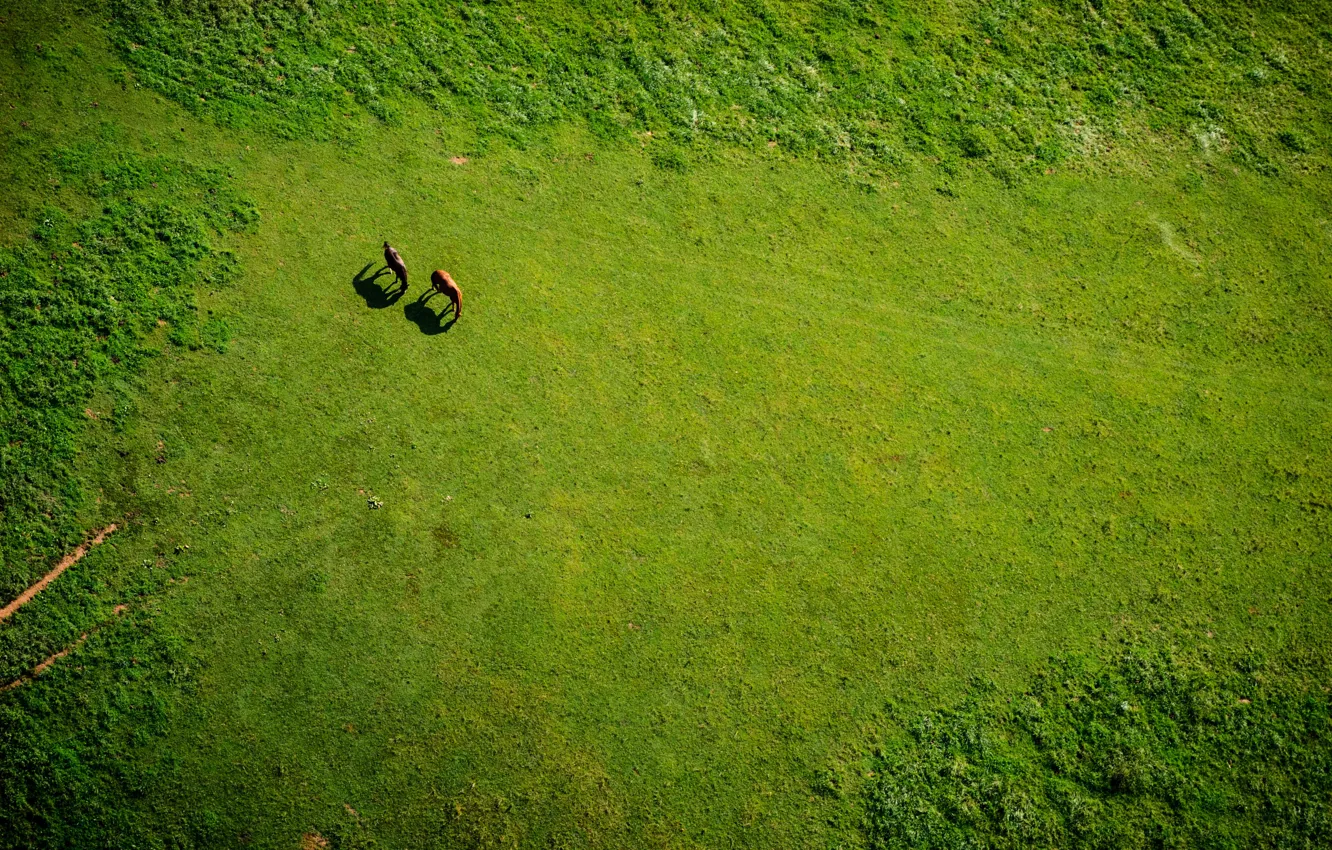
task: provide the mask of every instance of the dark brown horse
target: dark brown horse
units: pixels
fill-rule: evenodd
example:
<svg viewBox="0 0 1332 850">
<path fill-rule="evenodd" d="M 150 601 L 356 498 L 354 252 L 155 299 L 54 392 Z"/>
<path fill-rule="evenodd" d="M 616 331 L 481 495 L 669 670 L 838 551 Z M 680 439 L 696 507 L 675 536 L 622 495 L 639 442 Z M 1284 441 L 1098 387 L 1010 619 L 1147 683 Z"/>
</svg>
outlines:
<svg viewBox="0 0 1332 850">
<path fill-rule="evenodd" d="M 462 302 L 461 290 L 448 273 L 442 270 L 437 270 L 432 273 L 431 282 L 434 290 L 448 297 L 454 309 L 454 320 L 460 319 Z"/>
<path fill-rule="evenodd" d="M 386 241 L 384 243 L 384 252 L 385 262 L 388 268 L 394 273 L 396 280 L 400 283 L 402 292 L 406 291 L 408 287 L 407 271 L 404 263 L 399 253 Z"/>
</svg>

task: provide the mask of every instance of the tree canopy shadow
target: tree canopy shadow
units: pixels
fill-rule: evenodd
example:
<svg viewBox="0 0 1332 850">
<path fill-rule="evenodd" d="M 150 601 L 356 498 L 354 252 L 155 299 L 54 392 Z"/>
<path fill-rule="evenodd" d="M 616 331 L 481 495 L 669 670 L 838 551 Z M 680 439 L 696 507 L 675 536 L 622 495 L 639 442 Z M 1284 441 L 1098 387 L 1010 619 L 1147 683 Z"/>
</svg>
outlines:
<svg viewBox="0 0 1332 850">
<path fill-rule="evenodd" d="M 407 319 L 415 324 L 422 333 L 428 336 L 446 332 L 456 323 L 457 318 L 454 314 L 446 323 L 442 319 L 452 313 L 452 304 L 437 314 L 427 303 L 430 297 L 436 293 L 432 291 L 423 293 L 414 301 L 404 306 L 404 315 Z"/>
<path fill-rule="evenodd" d="M 372 274 L 367 274 L 375 263 L 368 263 L 353 277 L 352 284 L 357 293 L 365 300 L 366 306 L 372 309 L 382 309 L 393 305 L 400 299 L 404 291 L 401 287 L 395 287 L 390 290 L 382 287 L 375 282 L 381 277 L 392 274 L 386 267 L 382 267 Z"/>
</svg>

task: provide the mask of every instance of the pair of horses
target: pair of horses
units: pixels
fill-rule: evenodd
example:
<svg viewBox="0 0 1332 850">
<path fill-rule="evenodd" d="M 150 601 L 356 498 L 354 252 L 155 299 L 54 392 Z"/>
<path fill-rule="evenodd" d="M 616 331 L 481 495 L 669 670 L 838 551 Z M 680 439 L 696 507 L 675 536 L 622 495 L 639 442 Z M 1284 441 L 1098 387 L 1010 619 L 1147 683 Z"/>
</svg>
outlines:
<svg viewBox="0 0 1332 850">
<path fill-rule="evenodd" d="M 434 292 L 442 294 L 449 298 L 454 310 L 454 320 L 460 318 L 461 314 L 462 299 L 461 290 L 446 271 L 436 269 L 431 276 L 431 282 Z M 405 293 L 408 287 L 407 271 L 404 263 L 399 253 L 386 241 L 384 245 L 384 254 L 386 266 L 393 272 L 397 281 L 401 286 L 401 292 Z"/>
</svg>

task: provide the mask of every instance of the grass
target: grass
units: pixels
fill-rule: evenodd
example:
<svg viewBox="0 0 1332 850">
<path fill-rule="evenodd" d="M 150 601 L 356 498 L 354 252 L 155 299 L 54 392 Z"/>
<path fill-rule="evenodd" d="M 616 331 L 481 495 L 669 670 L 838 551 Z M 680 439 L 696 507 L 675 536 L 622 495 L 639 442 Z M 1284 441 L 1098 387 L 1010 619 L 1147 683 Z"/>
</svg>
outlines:
<svg viewBox="0 0 1332 850">
<path fill-rule="evenodd" d="M 82 406 L 98 388 L 120 388 L 113 406 L 123 415 L 129 403 L 125 381 L 153 351 L 149 336 L 160 327 L 171 343 L 197 349 L 205 344 L 224 351 L 228 329 L 220 317 L 198 317 L 193 297 L 197 285 L 222 286 L 234 271 L 234 257 L 209 246 L 217 231 L 243 227 L 257 213 L 234 197 L 223 174 L 161 159 L 142 159 L 113 153 L 111 142 L 76 148 L 54 148 L 45 166 L 59 182 L 87 183 L 84 190 L 103 205 L 101 213 L 76 223 L 58 207 L 43 208 L 27 242 L 0 254 L 0 296 L 6 321 L 3 348 L 4 407 L 0 412 L 0 424 L 9 438 L 0 471 L 6 520 L 3 542 L 6 564 L 27 562 L 25 568 L 6 571 L 0 589 L 6 597 L 16 596 L 44 571 L 28 554 L 51 556 L 76 542 L 83 495 L 71 465 L 83 417 L 115 417 L 115 410 L 97 412 Z M 172 203 L 162 197 L 190 196 L 192 202 Z"/>
<path fill-rule="evenodd" d="M 1013 185 L 984 168 L 903 168 L 870 192 L 779 147 L 666 155 L 604 138 L 596 126 L 555 120 L 522 147 L 448 124 L 443 114 L 404 98 L 393 127 L 353 115 L 340 139 L 277 139 L 263 117 L 231 130 L 201 122 L 143 89 L 105 46 L 100 23 L 61 26 L 35 14 L 7 23 L 6 89 L 4 219 L 32 225 L 47 206 L 64 210 L 74 229 L 107 221 L 94 188 L 29 166 L 112 122 L 115 153 L 180 175 L 185 189 L 223 174 L 263 213 L 253 232 L 206 236 L 236 255 L 235 282 L 191 295 L 229 327 L 224 355 L 163 333 L 121 393 L 99 377 L 70 408 L 133 401 L 111 420 L 83 418 L 74 461 L 86 525 L 131 515 L 121 531 L 3 627 L 7 671 L 89 629 L 89 641 L 36 682 L 0 695 L 0 835 L 21 846 L 293 846 L 315 831 L 337 846 L 895 846 L 894 793 L 940 810 L 1001 773 L 1055 824 L 1061 782 L 1077 782 L 1124 847 L 1212 800 L 1229 813 L 1267 794 L 1215 772 L 1218 757 L 1240 750 L 1282 801 L 1325 813 L 1325 727 L 1329 466 L 1325 178 L 1285 167 L 1280 178 L 1168 146 L 1147 172 L 1043 171 Z M 1205 766 L 1204 795 L 1103 794 L 1096 742 L 1073 778 L 1048 778 L 1068 755 L 1032 734 L 1053 727 L 1065 742 L 1106 724 L 1142 765 Z M 353 282 L 387 237 L 401 249 L 418 282 L 404 300 L 376 309 Z M 1161 719 L 1159 694 L 1251 699 L 1253 726 L 1201 722 L 1182 731 Z M 447 268 L 467 292 L 468 316 L 446 332 L 414 301 L 433 266 Z M 1051 701 L 1103 687 L 1144 699 L 1143 728 Z M 955 750 L 916 721 L 957 717 L 1004 740 L 993 750 Z M 1144 690 L 1120 659 L 1125 650 L 1173 659 L 1175 689 Z M 1014 836 L 982 817 L 964 823 L 980 847 Z M 1247 734 L 1294 740 L 1289 758 L 1248 750 Z M 1272 846 L 1264 821 L 1234 817 L 1234 836 Z M 1023 694 L 1048 697 L 1048 727 L 1021 711 Z M 959 752 L 977 769 L 946 774 Z"/>
<path fill-rule="evenodd" d="M 354 4 L 319 2 L 177 4 L 150 0 L 119 0 L 109 6 L 114 43 L 139 80 L 200 115 L 232 127 L 256 127 L 286 138 L 356 136 L 356 114 L 399 125 L 413 102 L 430 104 L 444 121 L 477 127 L 475 152 L 500 139 L 520 147 L 540 141 L 560 122 L 579 121 L 604 139 L 640 138 L 660 163 L 716 156 L 716 144 L 758 150 L 772 143 L 790 154 L 843 164 L 852 183 L 873 191 L 891 174 L 922 160 L 941 165 L 946 174 L 980 161 L 1008 183 L 1069 160 L 1074 167 L 1145 166 L 1161 143 L 1195 147 L 1266 174 L 1327 162 L 1319 79 L 1326 74 L 1326 4 L 1259 10 L 1212 2 L 928 2 L 818 2 L 592 3 L 530 2 Z"/>
<path fill-rule="evenodd" d="M 1324 805 L 1329 707 L 1326 692 L 1317 686 L 1324 662 L 1319 658 L 1307 671 L 1313 676 L 1291 688 L 1289 679 L 1270 680 L 1262 653 L 1249 653 L 1229 669 L 1213 657 L 1187 658 L 1136 649 L 1090 669 L 1078 659 L 1063 659 L 1044 670 L 1026 693 L 1001 700 L 981 687 L 960 707 L 915 718 L 907 737 L 910 744 L 879 755 L 872 772 L 868 822 L 871 846 L 925 848 L 1038 846 L 1139 847 L 1322 846 L 1332 831 Z M 842 778 L 831 772 L 823 788 L 839 792 Z"/>
</svg>

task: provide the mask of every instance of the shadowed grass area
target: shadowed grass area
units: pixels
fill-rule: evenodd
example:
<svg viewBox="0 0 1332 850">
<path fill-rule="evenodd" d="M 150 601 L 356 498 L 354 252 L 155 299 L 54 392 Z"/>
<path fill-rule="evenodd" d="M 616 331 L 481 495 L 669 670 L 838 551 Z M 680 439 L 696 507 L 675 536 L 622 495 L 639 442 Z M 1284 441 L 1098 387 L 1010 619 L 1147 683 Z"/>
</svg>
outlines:
<svg viewBox="0 0 1332 850">
<path fill-rule="evenodd" d="M 366 126 L 359 146 L 218 132 L 133 87 L 110 87 L 92 32 L 74 28 L 45 41 L 88 52 L 57 91 L 25 91 L 17 121 L 44 121 L 62 139 L 101 119 L 67 108 L 75 97 L 134 122 L 127 147 L 226 169 L 264 214 L 255 232 L 228 238 L 242 271 L 229 289 L 199 293 L 200 309 L 224 312 L 231 340 L 223 356 L 164 345 L 118 427 L 88 419 L 80 470 L 85 490 L 134 515 L 125 529 L 14 618 L 12 640 L 101 628 L 39 681 L 0 695 L 1 831 L 23 845 L 294 846 L 316 832 L 337 846 L 895 846 L 882 770 L 894 753 L 929 767 L 975 758 L 977 773 L 895 772 L 913 796 L 946 813 L 975 777 L 1002 774 L 1039 802 L 1051 762 L 1074 757 L 1029 738 L 1041 718 L 1009 708 L 1008 697 L 1139 687 L 1116 663 L 1125 642 L 1188 661 L 1180 691 L 1224 694 L 1262 675 L 1276 718 L 1256 712 L 1234 735 L 1319 730 L 1328 623 L 1329 411 L 1325 188 L 1318 174 L 1276 180 L 1176 152 L 1150 177 L 1042 175 L 1014 189 L 985 172 L 907 174 L 867 195 L 834 173 L 770 153 L 676 169 L 563 124 L 524 151 L 501 145 L 461 163 L 461 135 L 407 104 L 400 128 Z M 911 718 L 947 716 L 953 704 L 1012 740 L 990 754 L 911 733 Z M 1325 743 L 1310 742 L 1311 760 L 1272 761 L 1284 800 L 1325 807 Z M 429 268 L 447 268 L 467 293 L 468 313 L 445 333 L 441 300 L 417 301 Z M 401 250 L 417 283 L 393 302 L 373 275 L 386 238 Z M 1165 763 L 1210 765 L 1237 740 L 1181 736 Z M 1107 719 L 1063 706 L 1050 723 L 1077 739 Z M 1211 777 L 1221 806 L 1250 805 L 1267 791 Z M 1154 816 L 1104 803 L 1129 843 Z M 1090 657 L 1060 691 L 1050 654 Z M 34 175 L 25 190 L 95 218 Z M 1090 746 L 1080 781 L 1094 787 L 1108 750 Z M 976 677 L 995 689 L 966 702 Z"/>
</svg>

